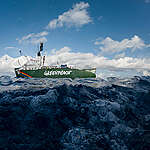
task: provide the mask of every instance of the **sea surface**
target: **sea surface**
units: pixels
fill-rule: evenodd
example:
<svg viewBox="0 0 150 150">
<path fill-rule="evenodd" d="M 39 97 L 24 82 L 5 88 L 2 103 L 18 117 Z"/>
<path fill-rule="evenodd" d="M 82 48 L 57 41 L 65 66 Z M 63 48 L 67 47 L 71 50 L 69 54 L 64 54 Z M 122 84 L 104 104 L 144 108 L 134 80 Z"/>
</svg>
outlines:
<svg viewBox="0 0 150 150">
<path fill-rule="evenodd" d="M 150 77 L 142 76 L 141 77 L 137 76 L 130 78 L 122 78 L 110 77 L 104 80 L 100 78 L 92 79 L 31 79 L 13 78 L 9 76 L 1 76 L 0 79 L 0 150 L 150 150 Z"/>
</svg>

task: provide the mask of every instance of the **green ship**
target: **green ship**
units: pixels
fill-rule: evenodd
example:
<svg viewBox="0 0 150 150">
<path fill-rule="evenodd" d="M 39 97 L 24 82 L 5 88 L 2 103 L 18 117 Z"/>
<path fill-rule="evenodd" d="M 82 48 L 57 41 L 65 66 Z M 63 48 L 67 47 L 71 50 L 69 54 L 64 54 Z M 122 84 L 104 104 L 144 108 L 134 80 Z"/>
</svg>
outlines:
<svg viewBox="0 0 150 150">
<path fill-rule="evenodd" d="M 96 78 L 96 68 L 84 69 L 79 69 L 70 67 L 65 64 L 66 65 L 62 65 L 58 66 L 59 65 L 53 66 L 46 66 L 44 65 L 45 61 L 45 56 L 41 56 L 41 51 L 43 51 L 43 43 L 40 44 L 40 49 L 37 55 L 37 59 L 34 60 L 35 63 L 33 64 L 31 64 L 28 62 L 22 66 L 18 68 L 15 68 L 15 71 L 16 77 L 29 78 L 69 78 L 73 79 L 78 78 Z"/>
</svg>

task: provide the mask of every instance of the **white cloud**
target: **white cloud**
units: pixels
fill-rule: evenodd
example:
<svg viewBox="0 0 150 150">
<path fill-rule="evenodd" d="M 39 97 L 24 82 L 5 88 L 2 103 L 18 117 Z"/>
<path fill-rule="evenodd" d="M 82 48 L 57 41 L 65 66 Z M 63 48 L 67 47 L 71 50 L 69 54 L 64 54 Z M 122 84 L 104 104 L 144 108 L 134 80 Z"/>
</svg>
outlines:
<svg viewBox="0 0 150 150">
<path fill-rule="evenodd" d="M 68 11 L 63 13 L 63 14 L 58 16 L 58 18 L 50 21 L 47 27 L 47 29 L 54 29 L 58 27 L 62 27 L 64 26 L 71 27 L 73 26 L 78 27 L 82 27 L 82 26 L 91 22 L 92 22 L 92 21 L 87 11 L 87 9 L 89 6 L 89 4 L 87 3 L 81 2 L 76 4 L 74 4 L 72 9 L 68 10 Z"/>
<path fill-rule="evenodd" d="M 38 33 L 33 36 L 38 37 L 47 36 L 48 34 L 48 32 L 47 31 L 43 31 L 43 32 Z"/>
<path fill-rule="evenodd" d="M 0 60 L 0 75 L 13 75 L 14 77 L 14 69 L 15 67 L 19 67 L 19 64 L 18 59 L 22 62 L 23 65 L 26 61 L 27 63 L 27 61 L 26 57 L 22 56 L 18 58 L 14 58 L 11 57 L 7 55 L 5 55 L 1 57 Z"/>
<path fill-rule="evenodd" d="M 117 41 L 113 40 L 109 37 L 106 38 L 102 40 L 96 40 L 95 45 L 99 45 L 100 46 L 99 48 L 102 52 L 107 53 L 114 53 L 124 51 L 129 48 L 133 51 L 132 52 L 136 50 L 137 49 L 141 49 L 145 48 L 150 47 L 150 45 L 146 45 L 142 39 L 136 35 L 130 39 L 124 39 L 121 41 Z"/>
<path fill-rule="evenodd" d="M 57 54 L 58 55 L 64 53 L 62 54 L 69 53 L 71 50 L 72 49 L 66 46 L 62 48 L 58 51 L 55 49 L 53 49 L 52 54 Z"/>
<path fill-rule="evenodd" d="M 57 63 L 62 64 L 66 64 L 79 68 L 83 68 L 96 67 L 98 71 L 100 69 L 102 70 L 98 73 L 100 74 L 101 72 L 101 75 L 104 74 L 103 70 L 110 70 L 110 72 L 113 71 L 113 73 L 116 72 L 116 75 L 119 71 L 124 72 L 122 71 L 126 72 L 129 70 L 131 70 L 137 72 L 138 72 L 139 69 L 141 73 L 142 71 L 146 76 L 146 71 L 148 72 L 150 69 L 150 59 L 148 58 L 142 58 L 144 59 L 138 58 L 126 57 L 115 59 L 109 59 L 105 57 L 101 56 L 94 55 L 93 53 L 79 53 L 81 52 L 76 53 L 71 51 L 71 48 L 67 47 L 65 47 L 59 50 L 53 50 L 53 51 L 50 55 L 46 56 L 46 65 L 56 65 Z M 14 68 L 17 67 L 18 67 L 19 63 L 18 64 L 18 59 L 20 60 L 21 64 L 25 63 L 27 60 L 26 58 L 22 56 L 18 58 L 13 58 L 8 56 L 4 56 L 0 58 L 0 74 L 6 74 L 6 72 L 11 72 L 10 74 L 14 73 Z M 110 74 L 106 74 L 109 76 L 110 76 Z"/>
<path fill-rule="evenodd" d="M 33 44 L 39 44 L 41 42 L 46 43 L 47 42 L 47 38 L 45 37 L 42 37 L 38 38 L 32 38 L 30 42 Z"/>
<path fill-rule="evenodd" d="M 145 0 L 145 3 L 150 3 L 150 0 Z"/>
<path fill-rule="evenodd" d="M 36 34 L 37 33 L 31 33 L 27 35 L 22 37 L 21 39 L 15 39 L 18 40 L 18 41 L 21 45 L 21 43 L 26 43 L 37 44 L 41 42 L 45 42 L 43 43 L 47 42 L 47 38 L 45 36 L 49 35 L 48 34 L 48 32 L 46 31 L 41 32 Z"/>
<path fill-rule="evenodd" d="M 125 53 L 122 53 L 115 55 L 116 60 L 117 59 L 125 57 Z"/>
<path fill-rule="evenodd" d="M 14 49 L 18 49 L 15 47 L 9 46 L 4 48 L 5 50 Z"/>
<path fill-rule="evenodd" d="M 126 57 L 115 59 L 109 59 L 105 57 L 101 56 L 94 55 L 93 53 L 82 53 L 78 52 L 78 53 L 71 52 L 71 50 L 69 47 L 65 47 L 57 51 L 56 50 L 49 56 L 47 56 L 47 64 L 56 64 L 58 59 L 59 61 L 59 63 L 66 63 L 70 65 L 76 66 L 80 68 L 93 67 L 95 67 L 99 69 L 103 68 L 108 69 L 114 70 L 127 69 L 135 69 L 135 70 L 140 68 L 145 69 L 149 69 L 150 67 L 150 59 L 142 59 L 138 58 Z"/>
</svg>

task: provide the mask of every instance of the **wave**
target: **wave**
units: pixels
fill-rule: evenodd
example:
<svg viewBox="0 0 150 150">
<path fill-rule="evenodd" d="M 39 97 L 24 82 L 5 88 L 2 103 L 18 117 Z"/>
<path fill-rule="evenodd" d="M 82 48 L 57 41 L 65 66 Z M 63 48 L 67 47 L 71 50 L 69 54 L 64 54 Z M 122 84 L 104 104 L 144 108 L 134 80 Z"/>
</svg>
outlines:
<svg viewBox="0 0 150 150">
<path fill-rule="evenodd" d="M 142 77 L 136 76 L 132 78 L 109 78 L 105 80 L 100 78 L 92 79 L 77 79 L 73 80 L 69 79 L 22 79 L 12 78 L 9 76 L 1 76 L 0 81 L 0 149 L 8 149 L 15 150 L 13 149 L 35 150 L 39 149 L 64 150 L 78 149 L 89 150 L 93 149 L 96 150 L 103 149 L 118 150 L 116 149 L 126 150 L 149 149 L 150 133 L 150 81 L 150 77 Z"/>
</svg>

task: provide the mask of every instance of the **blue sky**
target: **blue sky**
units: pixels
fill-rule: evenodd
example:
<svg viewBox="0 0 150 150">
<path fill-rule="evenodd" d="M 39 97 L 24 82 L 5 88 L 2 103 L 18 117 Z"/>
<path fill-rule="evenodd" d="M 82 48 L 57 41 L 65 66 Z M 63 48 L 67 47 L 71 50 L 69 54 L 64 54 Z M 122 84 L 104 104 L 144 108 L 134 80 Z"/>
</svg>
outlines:
<svg viewBox="0 0 150 150">
<path fill-rule="evenodd" d="M 0 52 L 0 57 L 6 54 L 12 57 L 19 57 L 19 49 L 22 49 L 23 54 L 34 56 L 37 51 L 39 42 L 42 41 L 46 44 L 44 46 L 48 56 L 53 49 L 59 50 L 65 46 L 70 48 L 73 53 L 91 53 L 97 56 L 101 56 L 110 60 L 128 57 L 140 59 L 149 59 L 150 55 L 150 0 L 76 0 L 7 0 L 2 0 L 0 7 Z"/>
</svg>

